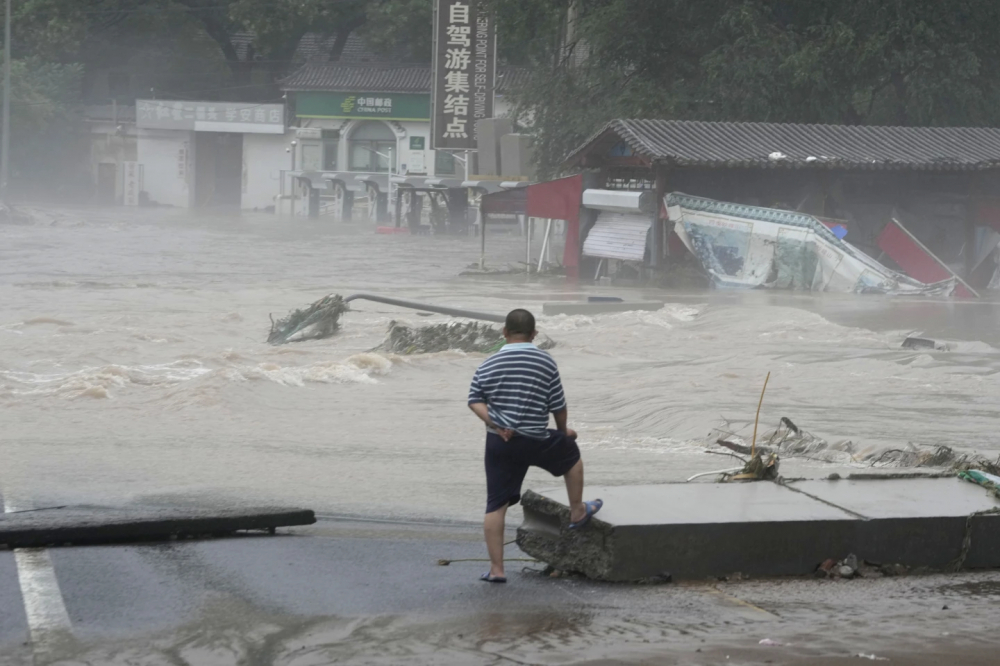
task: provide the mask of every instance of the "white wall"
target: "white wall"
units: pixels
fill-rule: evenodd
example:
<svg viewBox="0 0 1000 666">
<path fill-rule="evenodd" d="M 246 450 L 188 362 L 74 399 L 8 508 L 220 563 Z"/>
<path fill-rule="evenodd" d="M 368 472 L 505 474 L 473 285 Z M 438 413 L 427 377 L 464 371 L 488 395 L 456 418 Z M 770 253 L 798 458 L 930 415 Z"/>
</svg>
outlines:
<svg viewBox="0 0 1000 666">
<path fill-rule="evenodd" d="M 283 135 L 245 133 L 243 137 L 243 174 L 241 208 L 247 210 L 275 205 L 275 197 L 280 194 L 280 175 L 282 170 L 289 170 L 291 166 L 291 156 L 286 150 L 294 137 L 294 132 Z"/>
<path fill-rule="evenodd" d="M 138 137 L 138 162 L 144 166 L 144 188 L 152 202 L 182 207 L 191 207 L 193 203 L 194 161 L 194 132 L 178 130 L 156 130 L 140 129 Z"/>
</svg>

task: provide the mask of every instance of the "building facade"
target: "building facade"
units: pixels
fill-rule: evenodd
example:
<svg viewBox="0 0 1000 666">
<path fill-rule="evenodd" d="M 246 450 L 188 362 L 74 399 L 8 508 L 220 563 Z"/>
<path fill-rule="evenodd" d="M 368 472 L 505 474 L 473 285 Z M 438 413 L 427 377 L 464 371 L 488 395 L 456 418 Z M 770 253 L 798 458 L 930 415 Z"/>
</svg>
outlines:
<svg viewBox="0 0 1000 666">
<path fill-rule="evenodd" d="M 137 158 L 143 173 L 142 202 L 182 207 L 237 208 L 247 210 L 272 208 L 280 188 L 281 173 L 291 165 L 286 154 L 288 132 L 284 105 L 202 101 L 136 100 Z"/>
<path fill-rule="evenodd" d="M 284 81 L 282 86 L 288 98 L 294 127 L 299 130 L 296 168 L 303 171 L 387 173 L 390 169 L 395 174 L 465 178 L 466 169 L 453 153 L 430 150 L 431 86 L 431 69 L 429 65 L 362 65 L 331 63 L 309 63 Z M 496 117 L 508 116 L 511 105 L 503 96 L 525 75 L 519 70 L 499 71 L 495 112 Z M 472 163 L 468 173 L 477 173 Z"/>
</svg>

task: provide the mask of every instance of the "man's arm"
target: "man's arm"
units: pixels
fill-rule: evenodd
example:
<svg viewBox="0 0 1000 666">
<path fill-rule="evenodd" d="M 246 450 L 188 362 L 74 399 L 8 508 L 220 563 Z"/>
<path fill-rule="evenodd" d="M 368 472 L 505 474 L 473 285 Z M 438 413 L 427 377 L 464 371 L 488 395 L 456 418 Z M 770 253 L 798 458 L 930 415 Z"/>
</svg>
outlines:
<svg viewBox="0 0 1000 666">
<path fill-rule="evenodd" d="M 552 413 L 555 420 L 556 429 L 566 434 L 569 438 L 574 439 L 577 437 L 577 433 L 567 427 L 568 411 L 567 407 Z"/>
<path fill-rule="evenodd" d="M 565 433 L 570 439 L 575 439 L 577 435 L 575 431 L 567 427 L 568 409 L 563 389 L 559 372 L 555 370 L 550 382 L 548 400 L 550 412 L 554 415 L 556 429 Z"/>
<path fill-rule="evenodd" d="M 494 430 L 507 442 L 514 434 L 513 430 L 496 426 L 489 417 L 487 404 L 483 402 L 471 402 L 469 405 L 470 409 L 490 428 Z"/>
</svg>

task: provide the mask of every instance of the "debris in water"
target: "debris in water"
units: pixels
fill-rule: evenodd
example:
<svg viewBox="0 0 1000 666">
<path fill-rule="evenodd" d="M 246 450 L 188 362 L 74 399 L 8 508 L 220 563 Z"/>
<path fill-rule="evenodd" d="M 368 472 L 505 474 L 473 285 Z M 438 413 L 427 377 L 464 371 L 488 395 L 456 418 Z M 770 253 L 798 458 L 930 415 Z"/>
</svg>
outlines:
<svg viewBox="0 0 1000 666">
<path fill-rule="evenodd" d="M 939 281 L 928 284 L 888 268 L 838 236 L 815 217 L 799 212 L 757 207 L 696 197 L 674 192 L 666 197 L 667 210 L 677 236 L 710 276 L 714 286 L 724 288 L 774 288 L 866 294 L 870 293 L 951 296 L 959 280 L 946 273 Z M 779 153 L 773 153 L 770 160 L 785 158 Z"/>
<path fill-rule="evenodd" d="M 762 454 L 762 450 L 757 450 L 751 459 L 740 472 L 732 476 L 726 475 L 726 480 L 742 481 L 743 480 L 774 480 L 778 477 L 779 463 L 779 457 L 776 453 L 772 452 Z"/>
<path fill-rule="evenodd" d="M 912 337 L 912 336 L 905 339 L 902 344 L 902 348 L 907 349 L 926 349 L 947 350 L 947 345 L 939 345 L 936 341 L 926 338 Z"/>
<path fill-rule="evenodd" d="M 910 443 L 900 448 L 862 448 L 850 440 L 846 440 L 832 444 L 800 428 L 786 417 L 782 417 L 776 429 L 763 435 L 758 441 L 756 449 L 765 462 L 772 452 L 786 458 L 800 458 L 838 464 L 866 464 L 873 467 L 932 467 L 959 470 L 977 468 L 991 471 L 988 466 L 994 464 L 978 455 L 958 452 L 947 446 L 923 447 Z M 751 442 L 737 434 L 728 423 L 723 427 L 714 429 L 710 435 L 711 442 L 724 447 L 738 454 L 747 455 L 751 454 Z"/>
<path fill-rule="evenodd" d="M 268 342 L 275 345 L 324 338 L 331 336 L 339 329 L 339 319 L 349 308 L 340 295 L 329 295 L 315 302 L 307 308 L 296 310 L 284 318 L 275 322 L 272 317 L 272 325 L 268 338 Z"/>
<path fill-rule="evenodd" d="M 468 352 L 488 353 L 496 351 L 505 344 L 501 329 L 493 325 L 480 322 L 450 322 L 419 327 L 412 327 L 396 321 L 391 321 L 385 339 L 374 351 L 408 354 L 432 353 L 453 350 Z M 549 337 L 540 335 L 537 343 L 540 349 L 550 349 L 556 345 Z"/>
</svg>

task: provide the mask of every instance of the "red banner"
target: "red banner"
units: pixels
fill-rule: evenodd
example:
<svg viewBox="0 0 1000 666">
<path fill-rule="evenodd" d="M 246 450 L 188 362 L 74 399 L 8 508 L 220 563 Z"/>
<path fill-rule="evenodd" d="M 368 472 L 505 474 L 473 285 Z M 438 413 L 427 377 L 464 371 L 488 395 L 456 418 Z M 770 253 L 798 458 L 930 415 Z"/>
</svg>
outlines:
<svg viewBox="0 0 1000 666">
<path fill-rule="evenodd" d="M 901 267 L 908 276 L 925 283 L 932 283 L 959 277 L 896 221 L 892 220 L 886 226 L 878 238 L 878 246 Z M 959 280 L 954 293 L 960 297 L 971 297 L 978 296 Z"/>
</svg>

